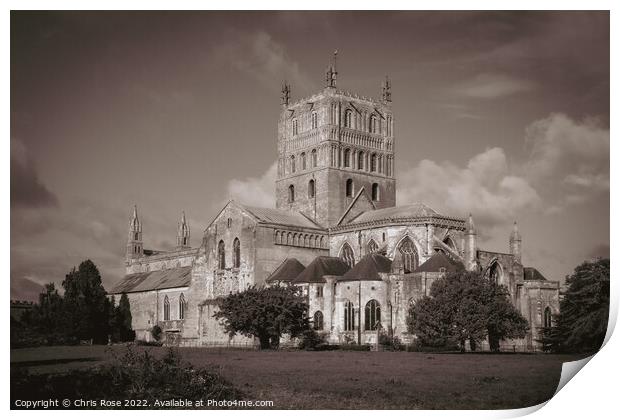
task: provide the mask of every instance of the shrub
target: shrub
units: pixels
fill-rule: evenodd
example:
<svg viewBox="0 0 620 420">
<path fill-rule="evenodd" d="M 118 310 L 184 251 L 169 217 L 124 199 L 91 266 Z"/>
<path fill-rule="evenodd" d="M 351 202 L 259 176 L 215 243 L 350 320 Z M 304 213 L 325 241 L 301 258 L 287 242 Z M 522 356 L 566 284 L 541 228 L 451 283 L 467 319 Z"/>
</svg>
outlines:
<svg viewBox="0 0 620 420">
<path fill-rule="evenodd" d="M 389 350 L 397 351 L 404 350 L 404 346 L 401 341 L 397 336 L 391 336 L 387 334 L 381 334 L 379 338 L 379 344 L 385 348 Z"/>
<path fill-rule="evenodd" d="M 151 346 L 160 347 L 164 344 L 160 341 L 150 341 L 140 340 L 136 340 L 135 343 L 136 345 L 143 346 Z"/>
<path fill-rule="evenodd" d="M 313 329 L 306 329 L 302 334 L 302 336 L 298 346 L 299 349 L 314 350 L 323 345 L 326 344 L 326 333 L 319 333 Z"/>
<path fill-rule="evenodd" d="M 154 339 L 159 342 L 161 340 L 163 331 L 159 325 L 154 325 L 151 330 L 151 334 Z"/>
<path fill-rule="evenodd" d="M 53 399 L 118 400 L 146 400 L 151 404 L 150 409 L 155 400 L 185 399 L 194 400 L 230 400 L 239 399 L 242 395 L 218 374 L 202 368 L 196 368 L 181 360 L 177 352 L 171 348 L 162 359 L 154 357 L 147 351 L 137 353 L 130 344 L 121 356 L 113 352 L 114 360 L 109 364 L 86 370 L 73 370 L 63 374 L 30 375 L 25 370 L 13 370 L 11 374 L 11 403 L 17 399 L 38 400 Z"/>
<path fill-rule="evenodd" d="M 351 351 L 370 351 L 372 345 L 368 344 L 360 344 L 362 345 L 356 344 L 344 344 L 340 346 L 341 351 L 342 350 Z"/>
</svg>

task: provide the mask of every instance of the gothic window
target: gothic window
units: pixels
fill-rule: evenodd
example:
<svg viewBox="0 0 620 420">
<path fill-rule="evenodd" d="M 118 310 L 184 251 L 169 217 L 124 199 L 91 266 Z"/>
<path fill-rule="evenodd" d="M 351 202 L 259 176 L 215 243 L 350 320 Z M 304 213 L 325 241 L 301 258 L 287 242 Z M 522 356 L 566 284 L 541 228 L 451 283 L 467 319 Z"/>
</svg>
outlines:
<svg viewBox="0 0 620 420">
<path fill-rule="evenodd" d="M 416 249 L 414 244 L 412 240 L 407 236 L 401 243 L 398 249 L 401 255 L 403 265 L 404 273 L 410 273 L 417 268 L 418 264 L 418 257 Z"/>
<path fill-rule="evenodd" d="M 378 251 L 378 245 L 372 238 L 368 243 L 367 248 L 367 252 L 370 253 L 374 253 Z"/>
<path fill-rule="evenodd" d="M 292 203 L 293 202 L 295 201 L 295 191 L 294 185 L 290 184 L 288 190 L 289 194 L 288 195 L 288 201 Z"/>
<path fill-rule="evenodd" d="M 379 187 L 378 183 L 373 183 L 372 186 L 372 201 L 379 201 Z"/>
<path fill-rule="evenodd" d="M 305 170 L 306 168 L 306 153 L 304 152 L 302 152 L 300 157 L 301 159 L 301 170 Z"/>
<path fill-rule="evenodd" d="M 355 310 L 353 305 L 350 301 L 346 301 L 345 305 L 344 306 L 344 330 L 347 331 L 354 331 L 355 329 Z"/>
<path fill-rule="evenodd" d="M 295 173 L 296 169 L 295 164 L 295 157 L 293 154 L 290 158 L 290 161 L 291 173 Z"/>
<path fill-rule="evenodd" d="M 360 151 L 358 154 L 358 163 L 357 168 L 360 170 L 364 170 L 364 157 L 365 157 L 364 153 Z"/>
<path fill-rule="evenodd" d="M 292 135 L 295 136 L 298 134 L 298 123 L 297 119 L 293 119 L 292 124 Z"/>
<path fill-rule="evenodd" d="M 550 328 L 552 325 L 552 316 L 550 307 L 546 307 L 544 311 L 543 322 L 543 327 L 546 328 Z"/>
<path fill-rule="evenodd" d="M 378 158 L 377 171 L 381 173 L 385 172 L 384 171 L 383 168 L 383 156 L 379 155 Z"/>
<path fill-rule="evenodd" d="M 164 301 L 163 312 L 164 321 L 166 321 L 170 320 L 170 307 L 169 300 L 167 296 L 165 296 Z"/>
<path fill-rule="evenodd" d="M 218 244 L 218 268 L 222 270 L 225 269 L 226 264 L 225 261 L 225 245 L 223 240 L 220 240 Z"/>
<path fill-rule="evenodd" d="M 240 242 L 238 238 L 235 238 L 233 244 L 233 267 L 235 268 L 239 268 L 240 266 Z"/>
<path fill-rule="evenodd" d="M 501 284 L 502 276 L 502 271 L 501 267 L 497 261 L 495 261 L 490 267 L 488 273 L 488 277 L 493 283 L 497 284 Z"/>
<path fill-rule="evenodd" d="M 179 298 L 179 319 L 183 320 L 185 318 L 186 302 L 183 294 L 181 294 Z"/>
<path fill-rule="evenodd" d="M 315 110 L 311 115 L 311 127 L 312 129 L 316 129 L 318 125 L 317 114 Z"/>
<path fill-rule="evenodd" d="M 310 198 L 314 198 L 315 196 L 315 182 L 314 180 L 310 180 L 308 184 L 308 197 Z"/>
<path fill-rule="evenodd" d="M 316 289 L 316 297 L 323 297 L 323 287 L 322 285 L 318 285 Z"/>
<path fill-rule="evenodd" d="M 317 167 L 318 165 L 318 159 L 317 150 L 315 149 L 314 148 L 311 152 L 311 161 L 312 167 Z"/>
<path fill-rule="evenodd" d="M 134 240 L 138 240 L 139 238 L 139 234 L 137 231 L 134 235 Z"/>
<path fill-rule="evenodd" d="M 346 182 L 345 191 L 346 197 L 352 197 L 353 195 L 353 180 L 349 178 Z"/>
<path fill-rule="evenodd" d="M 323 330 L 324 325 L 323 320 L 323 315 L 321 311 L 317 311 L 314 315 L 314 322 L 313 322 L 315 331 L 316 330 Z"/>
<path fill-rule="evenodd" d="M 227 228 L 230 228 L 232 224 L 232 218 L 228 218 L 227 221 Z"/>
<path fill-rule="evenodd" d="M 370 171 L 372 172 L 376 172 L 377 168 L 377 158 L 376 154 L 373 153 L 371 156 L 370 161 Z"/>
<path fill-rule="evenodd" d="M 355 259 L 353 251 L 351 247 L 348 243 L 345 243 L 342 248 L 340 253 L 340 257 L 349 267 L 353 267 L 355 264 Z"/>
<path fill-rule="evenodd" d="M 183 245 L 186 246 L 187 244 L 187 239 L 185 236 L 183 239 Z"/>
<path fill-rule="evenodd" d="M 345 115 L 344 124 L 346 128 L 352 128 L 352 111 L 348 109 L 348 110 L 345 111 Z"/>
<path fill-rule="evenodd" d="M 350 149 L 345 149 L 344 154 L 344 167 L 350 167 L 351 165 L 351 153 Z"/>
<path fill-rule="evenodd" d="M 376 133 L 377 131 L 377 119 L 375 115 L 371 115 L 369 123 L 369 131 L 372 133 Z"/>
<path fill-rule="evenodd" d="M 381 310 L 378 301 L 373 299 L 368 302 L 365 307 L 365 330 L 369 331 L 373 331 L 377 329 L 379 324 L 381 320 Z"/>
</svg>

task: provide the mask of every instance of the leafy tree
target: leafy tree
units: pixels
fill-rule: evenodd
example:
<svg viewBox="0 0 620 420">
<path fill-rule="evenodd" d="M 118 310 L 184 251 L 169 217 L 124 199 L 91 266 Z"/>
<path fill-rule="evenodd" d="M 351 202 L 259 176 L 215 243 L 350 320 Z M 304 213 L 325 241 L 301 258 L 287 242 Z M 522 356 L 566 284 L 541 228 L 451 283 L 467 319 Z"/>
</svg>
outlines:
<svg viewBox="0 0 620 420">
<path fill-rule="evenodd" d="M 425 296 L 409 309 L 407 324 L 409 332 L 415 334 L 423 345 L 440 347 L 458 344 L 463 352 L 468 341 L 474 351 L 478 343 L 488 337 L 492 351 L 499 351 L 499 341 L 503 339 L 524 337 L 528 327 L 527 321 L 521 316 L 511 303 L 506 288 L 498 285 L 476 272 L 463 271 L 449 274 L 433 283 L 429 296 Z"/>
<path fill-rule="evenodd" d="M 255 337 L 259 339 L 261 349 L 275 348 L 279 346 L 280 337 L 284 334 L 288 334 L 292 337 L 298 337 L 306 330 L 310 329 L 308 319 L 306 315 L 308 308 L 304 298 L 299 292 L 299 288 L 295 287 L 278 285 L 269 288 L 251 287 L 244 291 L 239 292 L 220 299 L 219 310 L 213 315 L 216 319 L 221 320 L 225 331 L 229 333 L 231 337 L 238 333 L 250 337 Z"/>
<path fill-rule="evenodd" d="M 566 278 L 567 290 L 560 304 L 560 312 L 555 321 L 555 325 L 543 331 L 543 345 L 553 351 L 570 352 L 595 352 L 602 346 L 607 329 L 609 315 L 610 281 L 610 259 L 600 259 L 595 261 L 585 262 L 575 268 L 574 273 Z"/>
<path fill-rule="evenodd" d="M 125 342 L 134 341 L 135 337 L 135 333 L 132 329 L 132 318 L 129 300 L 126 293 L 122 293 L 118 304 L 117 306 L 113 295 L 110 300 L 110 305 L 109 328 L 113 342 Z"/>
<path fill-rule="evenodd" d="M 90 259 L 81 263 L 76 271 L 75 267 L 65 278 L 62 284 L 65 290 L 64 300 L 65 308 L 70 324 L 70 328 L 73 335 L 82 340 L 91 339 L 99 343 L 106 343 L 109 330 L 109 320 L 110 308 L 98 269 Z"/>
</svg>

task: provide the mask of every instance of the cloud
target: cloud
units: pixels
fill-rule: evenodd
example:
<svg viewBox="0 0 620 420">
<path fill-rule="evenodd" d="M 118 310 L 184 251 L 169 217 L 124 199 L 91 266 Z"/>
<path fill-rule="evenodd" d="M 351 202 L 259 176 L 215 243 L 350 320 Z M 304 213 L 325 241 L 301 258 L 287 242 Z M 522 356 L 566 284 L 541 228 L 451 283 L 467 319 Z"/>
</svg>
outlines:
<svg viewBox="0 0 620 420">
<path fill-rule="evenodd" d="M 399 175 L 399 186 L 397 199 L 400 204 L 423 202 L 446 214 L 463 217 L 470 212 L 475 213 L 476 221 L 488 225 L 494 225 L 513 220 L 518 213 L 526 209 L 540 207 L 541 199 L 536 191 L 526 179 L 513 174 L 508 165 L 504 151 L 500 148 L 492 148 L 472 157 L 464 168 L 449 162 L 437 163 L 430 160 L 423 160 L 416 166 Z"/>
<path fill-rule="evenodd" d="M 495 73 L 482 73 L 477 75 L 472 79 L 463 83 L 456 88 L 456 92 L 461 95 L 474 98 L 487 99 L 493 99 L 507 96 L 531 90 L 535 87 L 533 83 L 529 81 L 516 78 L 505 74 Z"/>
<path fill-rule="evenodd" d="M 34 164 L 24 143 L 18 139 L 11 138 L 10 180 L 11 207 L 29 207 L 36 208 L 57 206 L 58 202 L 57 197 L 40 181 Z"/>
<path fill-rule="evenodd" d="M 602 127 L 597 119 L 590 118 L 576 122 L 563 114 L 555 113 L 544 119 L 538 120 L 527 127 L 525 140 L 529 156 L 526 168 L 529 177 L 543 188 L 553 188 L 565 195 L 564 201 L 580 201 L 576 197 L 580 196 L 584 199 L 596 192 L 607 192 L 609 188 L 610 130 Z"/>
<path fill-rule="evenodd" d="M 264 174 L 260 177 L 251 177 L 241 180 L 233 179 L 228 182 L 227 190 L 229 197 L 234 199 L 244 204 L 262 207 L 273 207 L 275 202 L 275 192 L 274 188 L 277 174 L 277 162 L 274 162 Z"/>
<path fill-rule="evenodd" d="M 294 89 L 299 87 L 303 90 L 308 90 L 313 87 L 311 81 L 302 71 L 298 63 L 290 58 L 282 44 L 273 39 L 269 33 L 262 31 L 251 34 L 241 34 L 234 37 L 232 41 L 219 48 L 219 52 L 224 54 L 227 59 L 231 62 L 235 68 L 251 76 L 263 85 L 272 90 L 279 88 L 285 79 L 292 84 Z"/>
</svg>

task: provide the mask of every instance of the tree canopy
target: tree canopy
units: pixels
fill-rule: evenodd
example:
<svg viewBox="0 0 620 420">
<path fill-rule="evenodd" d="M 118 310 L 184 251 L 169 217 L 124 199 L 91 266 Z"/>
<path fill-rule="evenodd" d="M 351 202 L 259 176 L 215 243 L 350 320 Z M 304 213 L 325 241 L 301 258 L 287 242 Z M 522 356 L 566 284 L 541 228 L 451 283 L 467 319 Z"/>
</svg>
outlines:
<svg viewBox="0 0 620 420">
<path fill-rule="evenodd" d="M 409 332 L 415 334 L 423 345 L 434 346 L 447 346 L 457 344 L 464 352 L 466 342 L 470 342 L 470 347 L 475 350 L 479 342 L 488 337 L 491 349 L 499 352 L 499 342 L 504 339 L 525 337 L 529 324 L 519 313 L 510 301 L 508 292 L 506 288 L 491 281 L 479 273 L 466 271 L 455 272 L 437 280 L 432 284 L 429 296 L 425 296 L 409 308 L 408 325 Z"/>
<path fill-rule="evenodd" d="M 543 332 L 543 345 L 551 351 L 587 353 L 597 351 L 602 345 L 606 334 L 609 315 L 610 283 L 610 259 L 599 259 L 594 261 L 585 262 L 575 268 L 574 273 L 566 278 L 567 289 L 560 303 L 560 312 L 555 321 L 555 325 Z"/>
<path fill-rule="evenodd" d="M 275 348 L 279 346 L 280 337 L 284 334 L 288 334 L 292 337 L 297 337 L 305 330 L 309 329 L 309 322 L 307 316 L 308 306 L 298 287 L 276 285 L 266 288 L 253 286 L 243 291 L 229 295 L 219 300 L 219 310 L 214 314 L 215 318 L 221 320 L 225 331 L 231 335 L 240 334 L 250 337 L 259 338 L 261 349 Z"/>
</svg>

